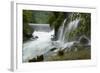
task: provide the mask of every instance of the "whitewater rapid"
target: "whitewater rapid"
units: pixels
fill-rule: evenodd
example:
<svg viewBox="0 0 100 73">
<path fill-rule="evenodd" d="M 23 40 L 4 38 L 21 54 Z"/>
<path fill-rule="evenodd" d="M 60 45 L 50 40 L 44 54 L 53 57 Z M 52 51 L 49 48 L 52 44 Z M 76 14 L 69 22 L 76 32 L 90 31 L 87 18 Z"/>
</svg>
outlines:
<svg viewBox="0 0 100 73">
<path fill-rule="evenodd" d="M 23 44 L 23 50 L 22 48 L 23 56 L 23 62 L 27 61 L 32 58 L 45 53 L 49 51 L 53 46 L 52 47 L 51 35 L 55 34 L 54 33 L 54 31 L 48 32 L 44 32 L 36 31 L 33 33 L 34 36 L 38 36 L 38 38 L 34 40 L 31 40 Z"/>
</svg>

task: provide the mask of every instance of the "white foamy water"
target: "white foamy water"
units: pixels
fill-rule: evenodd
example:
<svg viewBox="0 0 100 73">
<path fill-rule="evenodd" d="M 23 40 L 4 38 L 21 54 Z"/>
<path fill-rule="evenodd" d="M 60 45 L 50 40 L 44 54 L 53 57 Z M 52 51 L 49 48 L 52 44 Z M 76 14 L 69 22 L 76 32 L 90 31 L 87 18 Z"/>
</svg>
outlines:
<svg viewBox="0 0 100 73">
<path fill-rule="evenodd" d="M 52 47 L 51 44 L 51 35 L 55 34 L 54 33 L 54 31 L 48 32 L 44 32 L 36 31 L 32 34 L 35 36 L 39 36 L 38 37 L 36 40 L 30 41 L 27 42 L 23 44 L 23 51 L 22 49 L 23 53 L 23 61 L 29 61 L 27 60 L 37 56 L 45 53 Z"/>
</svg>

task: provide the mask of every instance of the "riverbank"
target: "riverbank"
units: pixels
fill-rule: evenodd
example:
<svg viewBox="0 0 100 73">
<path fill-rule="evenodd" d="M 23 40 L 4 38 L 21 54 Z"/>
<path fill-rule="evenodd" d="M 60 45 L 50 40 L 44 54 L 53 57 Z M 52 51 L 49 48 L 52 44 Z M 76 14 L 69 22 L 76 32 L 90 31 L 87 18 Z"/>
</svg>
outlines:
<svg viewBox="0 0 100 73">
<path fill-rule="evenodd" d="M 67 52 L 63 51 L 59 51 L 55 53 L 51 53 L 51 54 L 45 56 L 43 55 L 37 56 L 37 59 L 35 58 L 30 59 L 28 62 L 43 62 L 47 61 L 45 62 L 49 61 L 47 62 L 54 61 L 62 61 L 75 60 L 87 60 L 91 59 L 91 48 L 90 47 L 88 48 L 80 48 L 79 50 L 79 47 L 76 51 L 76 49 L 71 49 L 71 51 L 65 51 Z"/>
<path fill-rule="evenodd" d="M 81 50 L 76 50 L 78 51 L 73 50 L 75 51 L 66 52 L 62 55 L 57 55 L 59 54 L 55 55 L 49 55 L 46 59 L 46 61 L 58 61 L 67 60 L 65 61 L 70 60 L 80 60 L 91 59 L 91 49 L 89 48 L 81 48 Z"/>
</svg>

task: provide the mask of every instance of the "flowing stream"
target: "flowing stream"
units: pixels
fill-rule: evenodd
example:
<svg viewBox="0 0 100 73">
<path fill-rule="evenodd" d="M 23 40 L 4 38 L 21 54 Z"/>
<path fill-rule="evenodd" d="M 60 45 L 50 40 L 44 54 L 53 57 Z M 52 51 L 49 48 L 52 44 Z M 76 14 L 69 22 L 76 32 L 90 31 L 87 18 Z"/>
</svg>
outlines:
<svg viewBox="0 0 100 73">
<path fill-rule="evenodd" d="M 49 52 L 49 50 L 55 47 L 55 48 L 59 48 L 57 49 L 58 51 L 60 47 L 62 49 L 63 49 L 67 47 L 71 47 L 74 43 L 75 41 L 68 42 L 69 36 L 68 36 L 71 31 L 75 30 L 78 26 L 80 20 L 78 19 L 75 20 L 70 22 L 69 25 L 68 23 L 66 27 L 65 24 L 65 23 L 67 19 L 65 19 L 62 24 L 62 26 L 60 26 L 59 30 L 60 34 L 58 34 L 58 38 L 59 37 L 57 41 L 53 41 L 51 40 L 52 36 L 53 34 L 54 36 L 54 30 L 50 30 L 49 24 L 44 25 L 46 24 L 37 24 L 39 25 L 35 24 L 30 24 L 31 28 L 32 27 L 36 26 L 35 27 L 34 29 L 37 30 L 33 32 L 33 36 L 38 37 L 33 39 L 32 38 L 27 42 L 23 44 L 23 49 L 22 50 L 23 54 L 22 58 L 23 62 L 26 62 L 30 59 L 34 57 L 37 57 L 39 55 L 44 54 L 48 52 Z M 66 35 L 67 37 L 68 38 L 65 37 Z"/>
<path fill-rule="evenodd" d="M 55 34 L 54 33 L 53 29 L 52 31 L 48 32 L 39 31 L 35 31 L 33 34 L 34 36 L 38 36 L 38 38 L 36 39 L 31 40 L 23 44 L 23 50 L 22 48 L 23 56 L 23 61 L 27 61 L 32 58 L 38 56 L 36 55 L 40 55 L 43 54 L 47 52 L 53 47 L 51 41 L 51 35 Z"/>
</svg>

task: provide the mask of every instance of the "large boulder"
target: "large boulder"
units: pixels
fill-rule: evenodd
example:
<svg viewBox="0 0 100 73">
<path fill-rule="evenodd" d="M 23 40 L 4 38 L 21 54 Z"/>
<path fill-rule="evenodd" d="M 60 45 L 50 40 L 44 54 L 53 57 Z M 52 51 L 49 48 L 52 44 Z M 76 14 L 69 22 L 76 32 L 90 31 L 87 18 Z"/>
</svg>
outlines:
<svg viewBox="0 0 100 73">
<path fill-rule="evenodd" d="M 33 58 L 28 61 L 29 62 L 36 62 L 38 60 L 35 58 Z"/>
<path fill-rule="evenodd" d="M 64 54 L 64 50 L 59 50 L 58 53 L 59 56 L 63 56 Z"/>
<path fill-rule="evenodd" d="M 37 57 L 37 62 L 42 61 L 44 60 L 44 56 L 42 55 L 38 56 Z"/>
<path fill-rule="evenodd" d="M 79 43 L 85 45 L 89 43 L 89 39 L 85 36 L 81 36 L 79 39 Z"/>
<path fill-rule="evenodd" d="M 33 58 L 28 61 L 29 62 L 39 62 L 44 60 L 44 56 L 42 55 L 38 56 L 36 57 L 38 58 Z"/>
</svg>

